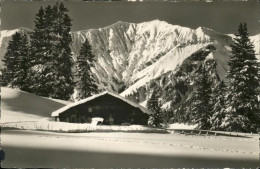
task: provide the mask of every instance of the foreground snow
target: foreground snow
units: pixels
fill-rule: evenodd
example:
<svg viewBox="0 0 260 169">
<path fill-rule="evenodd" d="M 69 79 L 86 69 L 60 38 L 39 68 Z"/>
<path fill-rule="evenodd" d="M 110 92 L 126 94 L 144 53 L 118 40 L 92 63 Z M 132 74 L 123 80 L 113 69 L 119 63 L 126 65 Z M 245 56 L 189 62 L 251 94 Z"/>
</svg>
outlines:
<svg viewBox="0 0 260 169">
<path fill-rule="evenodd" d="M 23 168 L 34 168 L 42 167 L 46 168 L 53 167 L 59 168 L 64 167 L 68 168 L 81 167 L 103 167 L 107 168 L 118 167 L 193 167 L 217 167 L 221 168 L 226 167 L 257 167 L 259 163 L 259 145 L 258 136 L 252 136 L 247 138 L 239 137 L 209 136 L 200 136 L 192 135 L 188 136 L 176 134 L 155 134 L 133 133 L 66 133 L 57 133 L 34 131 L 2 130 L 2 148 L 6 154 L 6 158 L 1 165 L 6 168 L 16 167 Z"/>
</svg>

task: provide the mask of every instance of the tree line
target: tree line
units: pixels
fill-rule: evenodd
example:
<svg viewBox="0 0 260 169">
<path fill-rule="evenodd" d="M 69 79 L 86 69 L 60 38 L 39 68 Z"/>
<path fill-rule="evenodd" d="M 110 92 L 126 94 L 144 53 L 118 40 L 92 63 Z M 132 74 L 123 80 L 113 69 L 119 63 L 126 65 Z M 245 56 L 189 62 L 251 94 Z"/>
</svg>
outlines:
<svg viewBox="0 0 260 169">
<path fill-rule="evenodd" d="M 178 110 L 175 110 L 174 116 L 181 122 L 188 122 L 193 124 L 197 124 L 197 129 L 210 130 L 235 131 L 240 132 L 257 132 L 260 128 L 260 120 L 259 99 L 258 101 L 259 93 L 260 67 L 255 55 L 254 46 L 250 40 L 246 24 L 239 24 L 238 32 L 234 40 L 234 44 L 231 45 L 232 53 L 229 63 L 229 70 L 227 73 L 227 82 L 221 81 L 215 83 L 210 80 L 209 73 L 207 70 L 206 65 L 202 65 L 199 70 L 200 73 L 195 83 L 196 85 L 195 89 L 187 100 L 188 105 L 181 105 Z M 155 89 L 147 103 L 147 108 L 155 112 L 155 113 L 150 119 L 149 123 L 152 125 L 159 126 L 163 121 L 163 117 L 168 113 L 160 109 L 160 105 L 158 100 L 159 96 L 156 93 Z M 190 117 L 186 117 L 185 114 L 187 115 Z"/>
<path fill-rule="evenodd" d="M 94 58 L 91 47 L 87 39 L 83 44 L 79 54 L 76 59 L 76 63 L 77 73 L 74 78 L 72 71 L 73 63 L 72 52 L 70 46 L 72 43 L 72 37 L 70 33 L 72 24 L 72 21 L 68 14 L 68 10 L 63 3 L 57 2 L 54 6 L 49 5 L 45 8 L 41 7 L 35 17 L 35 27 L 33 31 L 27 34 L 18 32 L 14 34 L 9 42 L 4 58 L 5 67 L 2 71 L 2 86 L 8 86 L 14 88 L 18 88 L 22 90 L 42 96 L 66 100 L 70 99 L 74 91 L 74 86 L 80 95 L 75 99 L 83 99 L 97 92 L 97 87 L 92 73 L 90 70 L 94 63 Z"/>
</svg>

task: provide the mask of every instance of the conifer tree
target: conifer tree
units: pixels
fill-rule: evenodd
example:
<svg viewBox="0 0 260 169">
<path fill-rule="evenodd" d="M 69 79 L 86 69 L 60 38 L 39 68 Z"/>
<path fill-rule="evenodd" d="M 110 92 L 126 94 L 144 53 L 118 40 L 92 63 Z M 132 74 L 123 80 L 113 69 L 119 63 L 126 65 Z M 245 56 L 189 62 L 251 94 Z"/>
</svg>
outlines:
<svg viewBox="0 0 260 169">
<path fill-rule="evenodd" d="M 152 124 L 156 126 L 157 127 L 159 127 L 161 122 L 162 122 L 161 111 L 159 104 L 158 97 L 156 93 L 156 90 L 154 90 L 150 98 L 147 102 L 147 108 L 153 112 L 154 114 L 152 116 Z"/>
<path fill-rule="evenodd" d="M 255 132 L 257 128 L 259 128 L 260 121 L 259 106 L 258 98 L 257 97 L 259 93 L 259 65 L 255 56 L 254 45 L 250 42 L 249 35 L 247 29 L 247 25 L 242 23 L 239 25 L 238 32 L 234 40 L 234 44 L 231 45 L 232 51 L 232 55 L 229 62 L 230 69 L 227 76 L 228 80 L 229 86 L 227 90 L 227 99 L 226 106 L 227 116 L 224 121 L 223 125 L 226 129 L 230 131 L 251 132 Z"/>
<path fill-rule="evenodd" d="M 70 47 L 72 42 L 72 38 L 70 34 L 71 26 L 71 20 L 67 14 L 68 10 L 62 3 L 57 3 L 53 6 L 48 5 L 45 9 L 41 8 L 37 14 L 36 13 L 35 29 L 32 35 L 32 52 L 31 59 L 33 64 L 30 72 L 31 84 L 32 82 L 31 88 L 32 92 L 42 96 L 50 97 L 60 99 L 68 100 L 73 92 L 73 88 L 72 69 L 71 71 L 72 63 L 72 53 Z"/>
<path fill-rule="evenodd" d="M 50 79 L 46 75 L 51 72 L 47 65 L 51 65 L 51 60 L 53 60 L 49 58 L 50 51 L 50 42 L 49 35 L 50 23 L 48 23 L 46 15 L 46 11 L 50 13 L 50 6 L 49 6 L 44 9 L 43 10 L 42 6 L 36 15 L 35 20 L 35 28 L 31 36 L 31 53 L 30 57 L 31 63 L 31 68 L 29 74 L 30 84 L 30 88 L 31 92 L 41 96 L 49 97 L 49 93 L 53 92 L 47 88 L 47 83 Z"/>
<path fill-rule="evenodd" d="M 192 108 L 193 116 L 195 123 L 198 124 L 197 128 L 200 129 L 206 130 L 210 129 L 210 119 L 212 114 L 211 111 L 211 104 L 210 100 L 211 96 L 211 84 L 209 81 L 209 77 L 208 72 L 206 72 L 205 66 L 200 67 L 201 73 L 199 76 L 196 80 L 196 88 L 193 95 L 193 104 Z"/>
<path fill-rule="evenodd" d="M 4 67 L 0 73 L 0 78 L 1 82 L 0 80 L 1 84 L 0 85 L 3 86 L 7 86 L 8 84 L 8 82 L 7 69 L 5 68 Z M 1 60 L 4 62 L 4 59 Z"/>
<path fill-rule="evenodd" d="M 5 62 L 5 66 L 6 66 L 3 72 L 3 81 L 5 85 L 10 85 L 8 86 L 19 88 L 23 90 L 27 90 L 28 88 L 27 77 L 27 73 L 29 68 L 27 59 L 29 54 L 29 47 L 28 38 L 26 34 L 22 34 L 17 32 L 13 35 L 11 42 L 10 40 L 9 42 L 6 53 L 3 60 Z"/>
<path fill-rule="evenodd" d="M 222 130 L 221 126 L 223 119 L 224 121 L 225 115 L 225 101 L 226 87 L 224 81 L 220 81 L 217 85 L 213 91 L 212 97 L 212 101 L 213 107 L 212 114 L 213 114 L 210 120 L 211 120 L 211 130 Z"/>
<path fill-rule="evenodd" d="M 28 37 L 26 34 L 22 34 L 21 39 L 20 48 L 20 52 L 21 54 L 18 60 L 19 70 L 17 73 L 17 85 L 21 90 L 30 92 L 29 87 L 28 78 L 28 74 L 30 66 L 30 62 L 29 58 L 30 54 L 30 46 L 29 42 Z"/>
<path fill-rule="evenodd" d="M 56 40 L 54 45 L 53 43 L 54 49 L 54 55 L 57 55 L 54 59 L 54 66 L 56 70 L 56 75 L 57 77 L 55 83 L 54 81 L 54 86 L 56 87 L 54 91 L 53 97 L 67 99 L 69 99 L 71 95 L 73 92 L 73 84 L 74 86 L 72 75 L 72 71 L 71 69 L 73 64 L 72 61 L 72 54 L 70 46 L 72 42 L 72 38 L 70 33 L 72 24 L 71 25 L 71 20 L 67 13 L 68 9 L 65 7 L 63 3 L 56 3 L 53 8 L 54 13 L 53 15 L 57 17 L 54 20 L 54 26 L 53 31 L 56 36 Z"/>
<path fill-rule="evenodd" d="M 20 54 L 19 53 L 19 41 L 21 41 L 21 34 L 17 32 L 12 36 L 12 38 L 8 44 L 7 50 L 4 56 L 3 61 L 5 63 L 5 67 L 3 71 L 3 84 L 8 85 L 9 83 L 11 87 L 14 87 L 12 80 L 13 80 L 15 73 L 17 70 L 16 66 L 17 62 L 17 58 L 18 58 Z"/>
<path fill-rule="evenodd" d="M 97 87 L 94 77 L 93 73 L 91 71 L 91 67 L 95 66 L 94 65 L 94 56 L 92 53 L 92 48 L 87 39 L 86 39 L 81 48 L 80 51 L 79 55 L 77 59 L 78 79 L 79 79 L 77 83 L 76 87 L 78 91 L 78 95 L 76 99 L 78 100 L 86 98 L 93 95 L 97 93 Z"/>
<path fill-rule="evenodd" d="M 181 123 L 185 122 L 184 116 L 185 112 L 185 107 L 184 103 L 181 103 L 179 107 L 178 108 L 174 110 L 174 116 L 175 122 Z"/>
</svg>

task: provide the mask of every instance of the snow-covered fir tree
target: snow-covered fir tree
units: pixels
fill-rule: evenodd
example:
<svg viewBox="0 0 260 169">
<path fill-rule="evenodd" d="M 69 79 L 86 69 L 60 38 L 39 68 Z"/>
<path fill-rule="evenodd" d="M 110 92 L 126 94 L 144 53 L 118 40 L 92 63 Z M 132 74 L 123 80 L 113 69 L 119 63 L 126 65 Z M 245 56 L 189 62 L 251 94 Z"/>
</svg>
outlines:
<svg viewBox="0 0 260 169">
<path fill-rule="evenodd" d="M 97 87 L 94 76 L 90 68 L 94 66 L 94 57 L 95 57 L 92 53 L 92 48 L 87 39 L 86 39 L 82 46 L 80 50 L 79 57 L 78 55 L 76 64 L 78 72 L 77 76 L 78 80 L 76 84 L 77 93 L 78 93 L 76 100 L 84 99 L 97 93 Z"/>
<path fill-rule="evenodd" d="M 72 54 L 70 46 L 72 43 L 72 38 L 70 33 L 72 24 L 71 25 L 71 20 L 69 16 L 68 15 L 68 10 L 64 5 L 63 3 L 56 3 L 53 7 L 54 23 L 54 27 L 53 32 L 55 33 L 56 37 L 55 43 L 54 46 L 55 56 L 54 60 L 55 76 L 56 78 L 54 82 L 55 89 L 53 94 L 51 94 L 51 97 L 65 99 L 65 100 L 69 99 L 71 95 L 73 92 L 73 82 L 72 71 L 71 69 L 73 64 L 72 59 Z"/>
<path fill-rule="evenodd" d="M 48 47 L 47 45 L 47 41 L 45 35 L 45 17 L 44 19 L 45 12 L 43 8 L 41 7 L 35 17 L 35 28 L 31 36 L 31 50 L 30 61 L 31 65 L 30 70 L 28 74 L 28 76 L 30 84 L 30 91 L 33 93 L 44 96 L 48 96 L 48 92 L 43 90 L 43 85 L 45 81 L 44 76 L 45 78 L 44 73 L 47 71 L 44 71 L 43 63 L 47 62 L 46 61 L 46 56 L 47 52 L 46 51 Z"/>
<path fill-rule="evenodd" d="M 40 8 L 39 12 L 36 14 L 35 23 L 35 28 L 32 34 L 32 47 L 31 63 L 33 64 L 30 73 L 31 91 L 39 95 L 49 97 L 61 99 L 68 100 L 73 92 L 73 84 L 71 66 L 72 68 L 72 55 L 71 51 L 70 46 L 72 42 L 72 38 L 70 34 L 71 26 L 71 20 L 68 15 L 68 11 L 62 3 L 57 3 L 53 6 L 48 5 L 46 8 Z"/>
<path fill-rule="evenodd" d="M 197 79 L 196 80 L 196 88 L 193 94 L 192 117 L 195 123 L 198 124 L 197 129 L 201 129 L 206 130 L 210 129 L 210 119 L 212 114 L 211 109 L 212 111 L 211 103 L 210 98 L 211 100 L 211 84 L 209 80 L 209 76 L 207 71 L 206 70 L 205 66 L 203 66 L 199 69 L 200 71 L 200 73 Z"/>
<path fill-rule="evenodd" d="M 147 102 L 147 106 L 146 107 L 154 113 L 150 118 L 149 121 L 150 125 L 152 125 L 158 127 L 159 127 L 162 121 L 161 113 L 161 109 L 159 103 L 158 96 L 156 90 L 154 89 L 151 96 Z"/>
<path fill-rule="evenodd" d="M 18 61 L 18 66 L 19 64 L 20 70 L 16 73 L 18 74 L 17 76 L 18 84 L 17 84 L 20 89 L 25 91 L 29 91 L 28 74 L 30 66 L 30 61 L 28 56 L 30 55 L 30 46 L 29 42 L 28 37 L 26 34 L 22 34 L 22 37 L 20 45 L 20 50 L 21 54 Z"/>
<path fill-rule="evenodd" d="M 192 99 L 195 99 L 191 96 L 189 97 L 188 97 L 186 101 L 185 101 L 183 105 L 184 105 L 184 112 L 187 120 L 183 122 L 189 122 L 187 123 L 193 124 L 195 121 L 196 120 L 192 118 L 192 114 L 193 116 L 192 112 L 193 104 L 192 104 L 194 100 Z"/>
<path fill-rule="evenodd" d="M 165 109 L 161 109 L 161 113 L 162 121 L 163 124 L 171 123 L 173 121 L 171 120 L 175 120 L 172 118 L 172 111 L 170 110 Z"/>
<path fill-rule="evenodd" d="M 28 61 L 27 61 L 30 50 L 29 47 L 28 38 L 26 34 L 22 34 L 17 32 L 13 35 L 12 40 L 10 40 L 7 48 L 7 52 L 5 53 L 4 58 L 3 60 L 5 64 L 5 68 L 3 71 L 3 77 L 2 81 L 3 85 L 7 85 L 13 88 L 14 87 L 19 88 L 23 90 L 27 90 L 28 88 L 27 77 L 27 73 L 29 68 L 28 65 Z"/>
<path fill-rule="evenodd" d="M 29 77 L 30 79 L 30 90 L 34 93 L 41 96 L 49 97 L 51 92 L 52 94 L 53 92 L 50 82 L 53 81 L 53 77 L 52 73 L 53 69 L 53 58 L 51 54 L 52 52 L 52 46 L 51 42 L 52 40 L 50 34 L 52 29 L 51 26 L 51 22 L 52 18 L 50 16 L 52 12 L 51 7 L 50 5 L 43 9 L 42 6 L 36 15 L 35 20 L 35 28 L 32 34 L 31 39 L 31 48 L 32 52 L 31 59 L 32 66 Z"/>
<path fill-rule="evenodd" d="M 185 111 L 185 107 L 184 103 L 181 103 L 179 107 L 173 111 L 174 115 L 173 116 L 174 122 L 178 122 L 181 123 L 185 122 L 184 116 L 186 112 Z"/>
<path fill-rule="evenodd" d="M 21 34 L 17 32 L 12 36 L 12 38 L 9 42 L 7 49 L 7 51 L 5 54 L 3 59 L 2 59 L 5 64 L 5 67 L 2 72 L 3 72 L 3 74 L 2 85 L 5 86 L 9 84 L 10 84 L 11 87 L 13 87 L 13 85 L 12 81 L 14 77 L 14 75 L 16 71 L 17 58 L 18 58 L 20 54 L 18 50 L 19 46 L 19 41 L 21 41 Z"/>
<path fill-rule="evenodd" d="M 259 93 L 259 65 L 255 56 L 254 45 L 250 42 L 249 35 L 247 29 L 247 25 L 242 23 L 239 25 L 238 32 L 234 41 L 235 41 L 233 45 L 231 45 L 232 49 L 232 55 L 229 62 L 230 69 L 227 76 L 229 85 L 227 89 L 227 98 L 226 107 L 227 115 L 222 125 L 227 130 L 231 131 L 250 132 L 255 132 L 259 128 L 260 122 L 259 118 L 260 118 L 258 97 Z"/>
<path fill-rule="evenodd" d="M 212 100 L 213 108 L 212 112 L 213 114 L 210 120 L 211 122 L 211 130 L 222 130 L 221 126 L 222 122 L 225 117 L 225 102 L 226 86 L 224 82 L 225 81 L 220 81 L 213 90 L 212 93 L 212 97 L 211 95 Z"/>
</svg>

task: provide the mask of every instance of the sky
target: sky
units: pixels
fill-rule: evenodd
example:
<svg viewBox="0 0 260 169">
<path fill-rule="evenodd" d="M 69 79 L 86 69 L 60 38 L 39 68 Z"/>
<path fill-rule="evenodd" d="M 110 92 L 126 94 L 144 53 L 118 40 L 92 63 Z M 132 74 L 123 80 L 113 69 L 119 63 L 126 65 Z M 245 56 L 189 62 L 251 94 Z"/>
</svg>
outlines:
<svg viewBox="0 0 260 169">
<path fill-rule="evenodd" d="M 106 2 L 85 2 L 73 0 L 63 2 L 69 10 L 69 15 L 72 19 L 72 31 L 100 28 L 110 25 L 118 21 L 132 22 L 137 23 L 158 19 L 173 24 L 192 28 L 196 28 L 200 26 L 207 27 L 219 32 L 227 34 L 232 33 L 236 33 L 239 22 L 246 22 L 247 24 L 250 35 L 254 35 L 260 32 L 259 25 L 259 21 L 258 23 L 260 13 L 259 4 L 257 1 L 245 2 L 232 1 L 226 2 L 211 2 L 213 3 L 191 1 L 185 2 Z M 1 20 L 2 21 L 1 30 L 9 30 L 21 27 L 26 27 L 32 29 L 34 28 L 34 19 L 36 14 L 41 6 L 46 6 L 55 3 L 51 1 L 43 2 L 14 1 L 13 0 L 2 2 Z"/>
</svg>

